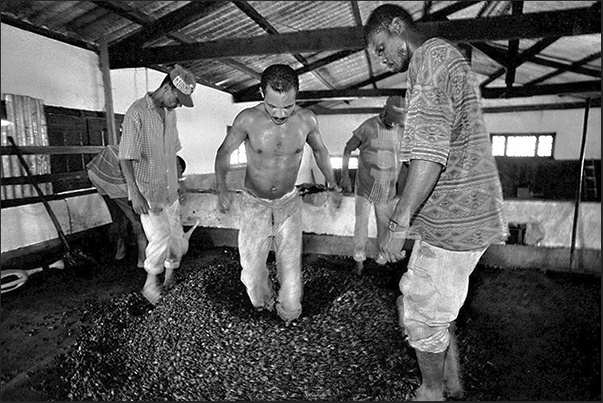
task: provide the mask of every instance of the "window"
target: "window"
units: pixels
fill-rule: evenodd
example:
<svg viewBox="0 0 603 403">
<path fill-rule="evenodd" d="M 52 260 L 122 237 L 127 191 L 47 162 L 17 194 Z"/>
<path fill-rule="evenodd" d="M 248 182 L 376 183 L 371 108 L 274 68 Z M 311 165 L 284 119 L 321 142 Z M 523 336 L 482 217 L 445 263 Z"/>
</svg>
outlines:
<svg viewBox="0 0 603 403">
<path fill-rule="evenodd" d="M 553 157 L 553 150 L 555 133 L 533 134 L 491 134 L 493 152 L 494 156 L 517 157 Z"/>
<path fill-rule="evenodd" d="M 343 160 L 342 156 L 334 156 L 329 158 L 333 169 L 341 169 L 342 167 L 342 160 Z M 357 169 L 358 167 L 358 156 L 356 155 L 350 155 L 350 157 L 348 163 L 348 169 Z"/>
<path fill-rule="evenodd" d="M 246 154 L 245 143 L 242 143 L 237 150 L 236 150 L 231 154 L 230 161 L 231 166 L 240 166 L 245 165 L 247 161 L 246 156 Z"/>
<path fill-rule="evenodd" d="M 239 167 L 244 166 L 247 162 L 245 145 L 244 141 L 231 155 L 230 159 L 230 163 L 231 167 Z M 231 129 L 232 125 L 227 125 L 227 134 L 230 129 Z"/>
</svg>

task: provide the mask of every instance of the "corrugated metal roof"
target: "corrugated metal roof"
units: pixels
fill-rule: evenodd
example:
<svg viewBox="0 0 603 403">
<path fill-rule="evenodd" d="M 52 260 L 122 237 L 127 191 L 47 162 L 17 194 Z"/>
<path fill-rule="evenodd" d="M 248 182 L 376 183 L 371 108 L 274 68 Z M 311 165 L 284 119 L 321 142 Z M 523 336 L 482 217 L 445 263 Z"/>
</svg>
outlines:
<svg viewBox="0 0 603 403">
<path fill-rule="evenodd" d="M 514 68 L 516 73 L 511 87 L 521 88 L 528 96 L 531 89 L 538 87 L 538 92 L 571 93 L 577 96 L 600 97 L 601 47 L 600 3 L 596 1 L 392 1 L 207 1 L 199 2 L 177 1 L 0 1 L 2 22 L 99 52 L 102 41 L 108 42 L 111 67 L 146 67 L 166 72 L 175 62 L 184 65 L 197 76 L 199 83 L 233 94 L 235 102 L 256 99 L 260 74 L 270 63 L 290 64 L 299 73 L 301 94 L 317 91 L 312 98 L 298 98 L 309 102 L 346 98 L 348 90 L 366 89 L 367 96 L 383 96 L 404 86 L 405 73 L 393 76 L 363 49 L 363 43 L 349 43 L 339 48 L 328 43 L 340 42 L 336 28 L 360 27 L 374 9 L 383 3 L 396 3 L 406 8 L 415 18 L 444 24 L 455 21 L 490 21 L 494 18 L 525 16 L 535 13 L 566 12 L 550 18 L 545 14 L 533 23 L 541 36 L 519 30 L 514 21 L 509 24 L 508 38 L 493 40 L 478 37 L 458 44 L 471 47 L 471 63 L 484 85 L 482 89 L 505 90 L 506 70 Z M 493 96 L 511 97 L 512 91 L 492 92 Z M 517 38 L 518 53 L 513 53 L 510 43 Z M 304 51 L 289 51 L 288 45 Z M 292 37 L 297 32 L 305 35 Z"/>
</svg>

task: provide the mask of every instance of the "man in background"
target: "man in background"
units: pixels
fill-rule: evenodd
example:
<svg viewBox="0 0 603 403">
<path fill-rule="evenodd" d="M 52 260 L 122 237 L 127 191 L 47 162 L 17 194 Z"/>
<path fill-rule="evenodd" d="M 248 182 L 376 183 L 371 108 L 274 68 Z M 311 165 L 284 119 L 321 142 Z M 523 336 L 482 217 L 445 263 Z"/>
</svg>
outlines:
<svg viewBox="0 0 603 403">
<path fill-rule="evenodd" d="M 356 172 L 354 189 L 355 197 L 355 207 L 354 248 L 353 257 L 356 263 L 354 271 L 357 275 L 361 275 L 366 257 L 369 228 L 369 216 L 372 207 L 376 222 L 378 244 L 382 240 L 388 229 L 388 225 L 395 205 L 396 186 L 400 172 L 400 147 L 404 130 L 404 98 L 397 96 L 389 96 L 380 115 L 369 118 L 358 127 L 346 144 L 343 150 L 341 184 L 344 191 L 350 193 L 353 189 L 348 169 L 350 156 L 353 151 L 358 149 L 358 167 Z M 380 252 L 375 260 L 377 264 L 384 265 L 387 261 Z"/>
<path fill-rule="evenodd" d="M 225 212 L 231 209 L 232 200 L 227 188 L 227 174 L 230 167 L 230 156 L 241 144 L 245 143 L 247 160 L 243 197 L 241 205 L 238 244 L 242 269 L 241 280 L 245 286 L 252 305 L 259 310 L 276 310 L 278 315 L 287 324 L 297 319 L 302 311 L 303 284 L 301 267 L 302 239 L 302 201 L 295 184 L 298 175 L 305 143 L 309 145 L 319 168 L 326 178 L 327 186 L 341 195 L 341 189 L 337 186 L 328 151 L 323 142 L 314 112 L 296 107 L 296 99 L 299 89 L 298 77 L 290 66 L 276 64 L 265 69 L 261 77 L 261 92 L 264 102 L 239 112 L 216 154 L 215 169 L 220 211 Z M 279 289 L 277 294 L 267 266 L 267 256 L 274 242 Z"/>
<path fill-rule="evenodd" d="M 115 241 L 115 260 L 122 260 L 126 255 L 126 242 L 129 222 L 133 232 L 136 236 L 137 244 L 137 268 L 144 268 L 145 250 L 148 242 L 141 223 L 139 215 L 135 213 L 131 202 L 128 198 L 128 192 L 127 183 L 122 171 L 118 157 L 119 145 L 108 145 L 87 164 L 87 172 L 90 180 L 104 200 L 108 208 L 112 221 L 109 231 L 110 238 Z"/>
</svg>

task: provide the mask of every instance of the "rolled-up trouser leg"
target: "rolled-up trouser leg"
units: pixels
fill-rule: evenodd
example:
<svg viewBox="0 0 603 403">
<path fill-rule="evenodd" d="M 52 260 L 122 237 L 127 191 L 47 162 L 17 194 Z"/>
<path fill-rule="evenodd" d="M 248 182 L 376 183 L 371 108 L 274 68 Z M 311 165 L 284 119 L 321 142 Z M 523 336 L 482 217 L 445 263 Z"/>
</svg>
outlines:
<svg viewBox="0 0 603 403">
<path fill-rule="evenodd" d="M 414 244 L 407 271 L 402 277 L 399 284 L 400 290 L 403 294 L 404 328 L 408 336 L 408 341 L 411 347 L 422 351 L 435 353 L 443 352 L 447 349 L 450 337 L 448 331 L 449 323 L 457 319 L 458 313 L 466 298 L 468 290 L 469 276 L 474 269 L 486 248 L 475 251 L 462 252 L 445 250 L 417 240 Z"/>
<path fill-rule="evenodd" d="M 170 236 L 169 251 L 163 266 L 169 269 L 174 269 L 179 268 L 182 258 L 188 252 L 188 242 L 185 238 L 180 216 L 180 204 L 178 199 L 174 203 L 166 208 L 167 216 L 170 228 Z"/>
<path fill-rule="evenodd" d="M 141 220 L 148 242 L 145 253 L 144 269 L 150 274 L 157 275 L 164 271 L 164 263 L 167 257 L 170 246 L 171 229 L 170 222 L 165 206 L 160 212 L 149 211 L 149 214 L 141 214 Z"/>
</svg>

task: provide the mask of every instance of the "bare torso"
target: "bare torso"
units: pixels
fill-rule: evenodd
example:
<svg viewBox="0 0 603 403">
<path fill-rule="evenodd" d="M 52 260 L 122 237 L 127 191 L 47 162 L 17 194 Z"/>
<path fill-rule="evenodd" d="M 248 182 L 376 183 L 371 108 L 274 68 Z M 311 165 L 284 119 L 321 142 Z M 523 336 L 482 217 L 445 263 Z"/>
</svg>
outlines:
<svg viewBox="0 0 603 403">
<path fill-rule="evenodd" d="M 304 119 L 304 112 L 299 110 L 292 114 L 283 125 L 275 125 L 264 111 L 262 106 L 254 107 L 255 116 L 252 124 L 247 127 L 247 138 L 245 142 L 247 161 L 247 167 L 245 179 L 245 188 L 254 196 L 267 199 L 277 199 L 293 190 L 301 163 L 304 146 L 311 128 L 309 123 Z"/>
</svg>

